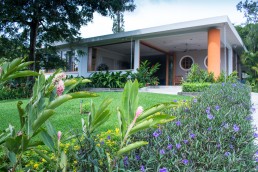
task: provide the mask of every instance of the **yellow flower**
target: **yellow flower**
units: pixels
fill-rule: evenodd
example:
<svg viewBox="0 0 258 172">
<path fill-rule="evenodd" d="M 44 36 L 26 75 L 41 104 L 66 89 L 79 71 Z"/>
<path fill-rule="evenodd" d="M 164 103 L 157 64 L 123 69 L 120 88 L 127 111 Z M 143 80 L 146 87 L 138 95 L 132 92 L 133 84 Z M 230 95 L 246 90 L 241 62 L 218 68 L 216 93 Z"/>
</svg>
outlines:
<svg viewBox="0 0 258 172">
<path fill-rule="evenodd" d="M 33 167 L 36 169 L 38 169 L 39 165 L 40 164 L 35 163 Z"/>
<path fill-rule="evenodd" d="M 109 135 L 112 131 L 113 130 L 108 130 L 107 132 Z"/>
<path fill-rule="evenodd" d="M 79 163 L 75 160 L 74 163 L 75 164 Z"/>
<path fill-rule="evenodd" d="M 80 148 L 80 146 L 76 145 L 74 146 L 74 150 L 79 150 Z"/>
<path fill-rule="evenodd" d="M 119 129 L 117 127 L 115 130 L 116 134 L 119 134 Z"/>
<path fill-rule="evenodd" d="M 46 162 L 47 161 L 43 158 L 42 157 L 42 162 Z"/>
<path fill-rule="evenodd" d="M 100 144 L 98 142 L 97 146 L 100 147 Z"/>
</svg>

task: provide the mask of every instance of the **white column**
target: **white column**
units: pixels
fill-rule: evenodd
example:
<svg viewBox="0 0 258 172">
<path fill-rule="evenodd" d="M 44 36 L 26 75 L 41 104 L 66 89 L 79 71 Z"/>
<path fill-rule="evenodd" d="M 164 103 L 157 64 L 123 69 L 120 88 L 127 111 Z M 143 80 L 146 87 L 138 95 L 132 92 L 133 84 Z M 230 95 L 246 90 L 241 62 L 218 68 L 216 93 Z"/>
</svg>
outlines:
<svg viewBox="0 0 258 172">
<path fill-rule="evenodd" d="M 228 75 L 230 75 L 233 71 L 233 51 L 231 46 L 226 47 L 228 48 Z"/>
<path fill-rule="evenodd" d="M 136 69 L 139 68 L 140 62 L 140 40 L 135 40 L 134 49 L 134 70 L 132 71 L 136 72 Z"/>
<path fill-rule="evenodd" d="M 87 69 L 88 63 L 87 65 L 88 53 L 88 48 L 87 46 L 79 49 L 83 51 L 83 55 L 79 56 L 79 61 L 78 68 L 79 76 L 82 76 L 87 77 Z"/>
</svg>

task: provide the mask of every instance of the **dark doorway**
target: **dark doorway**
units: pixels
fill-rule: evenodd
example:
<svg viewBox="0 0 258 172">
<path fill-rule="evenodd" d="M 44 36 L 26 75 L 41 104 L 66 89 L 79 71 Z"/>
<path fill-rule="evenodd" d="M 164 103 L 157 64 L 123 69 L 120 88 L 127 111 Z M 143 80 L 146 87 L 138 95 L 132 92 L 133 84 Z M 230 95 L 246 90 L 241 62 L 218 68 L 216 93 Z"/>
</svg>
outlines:
<svg viewBox="0 0 258 172">
<path fill-rule="evenodd" d="M 148 56 L 140 57 L 140 62 L 147 60 L 149 61 L 151 66 L 156 64 L 157 63 L 161 64 L 160 65 L 159 69 L 155 74 L 159 79 L 159 85 L 166 85 L 166 56 L 164 55 L 156 55 L 152 56 Z"/>
</svg>

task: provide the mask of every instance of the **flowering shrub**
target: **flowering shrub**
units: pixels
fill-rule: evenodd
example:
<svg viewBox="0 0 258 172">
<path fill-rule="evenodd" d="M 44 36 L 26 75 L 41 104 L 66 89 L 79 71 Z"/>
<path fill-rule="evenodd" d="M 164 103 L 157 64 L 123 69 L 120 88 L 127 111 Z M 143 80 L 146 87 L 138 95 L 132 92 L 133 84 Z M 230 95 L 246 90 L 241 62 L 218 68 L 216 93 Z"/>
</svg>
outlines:
<svg viewBox="0 0 258 172">
<path fill-rule="evenodd" d="M 141 170 L 145 171 L 255 171 L 258 159 L 256 158 L 255 147 L 253 142 L 254 138 L 258 136 L 258 133 L 254 133 L 254 129 L 250 123 L 251 118 L 250 114 L 252 109 L 250 99 L 250 88 L 245 85 L 237 83 L 225 83 L 220 84 L 214 84 L 199 97 L 194 99 L 190 102 L 183 105 L 177 109 L 172 109 L 171 114 L 176 115 L 178 119 L 173 122 L 169 123 L 154 130 L 150 130 L 147 132 L 142 132 L 134 136 L 134 140 L 143 139 L 149 142 L 149 144 L 128 155 L 128 161 L 127 169 L 133 171 Z"/>
</svg>

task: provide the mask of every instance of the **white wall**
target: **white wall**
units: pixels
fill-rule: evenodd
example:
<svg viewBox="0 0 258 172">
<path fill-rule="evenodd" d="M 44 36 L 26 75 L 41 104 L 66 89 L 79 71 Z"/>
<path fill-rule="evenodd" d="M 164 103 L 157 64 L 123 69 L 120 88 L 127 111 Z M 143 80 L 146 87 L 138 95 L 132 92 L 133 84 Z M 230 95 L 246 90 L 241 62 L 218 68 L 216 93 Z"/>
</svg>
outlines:
<svg viewBox="0 0 258 172">
<path fill-rule="evenodd" d="M 194 60 L 194 63 L 196 63 L 200 66 L 199 67 L 205 70 L 207 70 L 207 69 L 204 64 L 204 60 L 207 55 L 207 50 L 200 50 L 196 51 L 180 52 L 176 52 L 176 64 L 173 66 L 176 66 L 176 74 L 174 75 L 179 76 L 183 76 L 185 80 L 186 74 L 187 76 L 187 71 L 185 71 L 180 68 L 180 64 L 179 64 L 182 57 L 187 55 L 191 56 Z"/>
</svg>

